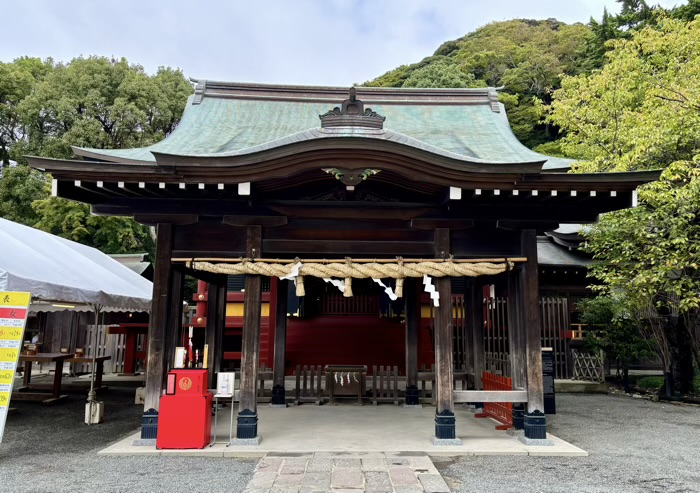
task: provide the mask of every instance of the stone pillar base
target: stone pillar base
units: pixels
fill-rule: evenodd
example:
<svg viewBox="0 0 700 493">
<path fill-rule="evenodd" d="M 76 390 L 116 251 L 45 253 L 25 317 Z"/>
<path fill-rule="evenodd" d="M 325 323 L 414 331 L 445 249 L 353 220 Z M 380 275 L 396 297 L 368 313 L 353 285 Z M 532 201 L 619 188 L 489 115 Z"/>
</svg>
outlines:
<svg viewBox="0 0 700 493">
<path fill-rule="evenodd" d="M 536 410 L 531 413 L 526 413 L 524 417 L 524 437 L 533 440 L 546 440 L 546 416 L 540 411 Z"/>
<path fill-rule="evenodd" d="M 256 439 L 257 435 L 258 416 L 257 413 L 248 409 L 239 412 L 237 419 L 237 431 L 236 435 L 237 439 L 242 439 L 249 440 Z"/>
<path fill-rule="evenodd" d="M 152 408 L 143 413 L 142 417 L 141 438 L 143 440 L 154 440 L 157 438 L 158 422 L 158 411 Z"/>
<path fill-rule="evenodd" d="M 458 438 L 450 439 L 441 439 L 437 437 L 433 437 L 433 445 L 436 446 L 459 446 L 463 445 L 463 444 L 462 440 Z"/>
<path fill-rule="evenodd" d="M 420 405 L 419 396 L 420 394 L 417 386 L 411 385 L 406 388 L 405 395 L 405 407 L 412 407 Z"/>
<path fill-rule="evenodd" d="M 247 438 L 249 439 L 241 438 L 235 438 L 230 441 L 229 445 L 234 447 L 239 446 L 243 447 L 246 446 L 256 446 L 260 444 L 263 436 L 259 435 L 254 438 Z"/>
<path fill-rule="evenodd" d="M 450 440 L 456 439 L 456 421 L 454 413 L 448 410 L 443 410 L 435 415 L 435 436 L 437 439 Z"/>
<path fill-rule="evenodd" d="M 286 399 L 285 388 L 280 385 L 275 385 L 272 390 L 271 403 L 270 401 L 271 407 L 286 407 Z"/>
</svg>

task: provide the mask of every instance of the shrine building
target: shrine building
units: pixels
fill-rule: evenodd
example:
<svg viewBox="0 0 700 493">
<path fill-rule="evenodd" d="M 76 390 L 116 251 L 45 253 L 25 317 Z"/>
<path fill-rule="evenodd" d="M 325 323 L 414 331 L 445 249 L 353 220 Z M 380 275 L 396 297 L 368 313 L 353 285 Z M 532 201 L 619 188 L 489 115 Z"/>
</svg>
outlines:
<svg viewBox="0 0 700 493">
<path fill-rule="evenodd" d="M 236 437 L 253 441 L 258 437 L 257 386 L 260 361 L 272 362 L 272 404 L 285 406 L 285 374 L 293 373 L 295 365 L 398 365 L 405 386 L 401 398 L 408 407 L 420 403 L 419 364 L 434 365 L 435 443 L 457 439 L 455 432 L 455 403 L 512 402 L 513 423 L 530 440 L 546 439 L 543 388 L 538 236 L 564 225 L 596 222 L 599 214 L 635 206 L 637 187 L 658 178 L 658 172 L 571 174 L 571 160 L 541 155 L 523 146 L 513 134 L 495 89 L 426 89 L 309 87 L 245 84 L 198 80 L 177 128 L 161 142 L 140 149 L 74 149 L 75 161 L 29 157 L 30 166 L 53 174 L 53 195 L 90 204 L 93 214 L 128 216 L 157 229 L 153 302 L 148 335 L 144 439 L 155 438 L 160 397 L 182 335 L 183 279 L 187 274 L 209 284 L 198 299 L 207 306 L 199 321 L 208 350 L 210 388 L 227 360 L 239 358 L 241 373 Z M 509 306 L 502 316 L 508 328 L 505 371 L 512 380 L 512 390 L 483 390 L 481 377 L 488 351 L 484 346 L 485 315 L 483 289 L 484 285 L 498 285 Z M 242 282 L 235 290 L 243 309 L 228 316 L 241 319 L 238 338 L 227 329 L 227 290 L 234 278 Z M 455 323 L 453 296 L 462 295 L 463 323 Z M 467 372 L 468 388 L 454 389 L 455 369 Z M 294 355 L 287 356 L 287 328 L 295 326 Z"/>
</svg>

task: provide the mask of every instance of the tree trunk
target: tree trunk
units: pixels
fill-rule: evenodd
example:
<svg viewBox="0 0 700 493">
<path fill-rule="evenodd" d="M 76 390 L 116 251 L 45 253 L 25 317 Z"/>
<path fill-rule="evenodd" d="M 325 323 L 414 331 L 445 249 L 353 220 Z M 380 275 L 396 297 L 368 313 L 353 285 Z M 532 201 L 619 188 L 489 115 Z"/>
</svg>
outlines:
<svg viewBox="0 0 700 493">
<path fill-rule="evenodd" d="M 681 394 L 687 394 L 691 392 L 693 388 L 693 383 L 694 373 L 692 343 L 689 333 L 685 325 L 685 318 L 681 316 L 673 315 L 668 318 L 667 330 L 669 341 L 669 345 L 671 356 L 672 391 L 674 395 Z"/>
</svg>

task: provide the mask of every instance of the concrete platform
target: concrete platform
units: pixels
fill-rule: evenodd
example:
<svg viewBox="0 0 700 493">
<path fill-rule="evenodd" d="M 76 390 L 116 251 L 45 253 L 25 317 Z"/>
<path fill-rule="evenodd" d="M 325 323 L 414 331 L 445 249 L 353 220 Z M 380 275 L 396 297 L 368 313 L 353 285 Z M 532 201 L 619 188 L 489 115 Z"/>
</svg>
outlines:
<svg viewBox="0 0 700 493">
<path fill-rule="evenodd" d="M 133 446 L 133 441 L 140 436 L 136 433 L 100 451 L 99 454 L 118 455 L 189 455 L 222 456 L 262 456 L 268 453 L 331 453 L 360 454 L 378 452 L 413 452 L 434 455 L 511 455 L 554 456 L 588 456 L 587 452 L 556 437 L 548 434 L 554 446 L 525 446 L 516 437 L 494 429 L 496 422 L 489 419 L 475 418 L 470 409 L 456 408 L 457 436 L 463 441 L 461 446 L 433 446 L 435 408 L 427 406 L 421 409 L 406 409 L 393 405 L 367 406 L 340 405 L 336 406 L 317 406 L 307 405 L 278 409 L 261 406 L 259 410 L 259 432 L 263 438 L 259 446 L 233 447 L 218 443 L 202 450 L 160 451 L 153 447 Z M 229 407 L 220 410 L 218 422 L 218 440 L 228 439 Z"/>
</svg>

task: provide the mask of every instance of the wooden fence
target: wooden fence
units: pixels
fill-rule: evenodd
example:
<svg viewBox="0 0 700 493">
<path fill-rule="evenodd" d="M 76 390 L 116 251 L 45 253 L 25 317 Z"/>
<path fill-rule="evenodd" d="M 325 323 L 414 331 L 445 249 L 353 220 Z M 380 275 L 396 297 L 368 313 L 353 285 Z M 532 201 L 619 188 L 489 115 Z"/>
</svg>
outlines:
<svg viewBox="0 0 700 493">
<path fill-rule="evenodd" d="M 501 423 L 500 425 L 496 425 L 496 430 L 505 430 L 513 427 L 512 412 L 512 402 L 484 402 L 484 411 L 475 415 L 478 418 L 491 418 Z M 511 378 L 498 375 L 483 371 L 482 378 L 483 389 L 486 391 L 496 391 L 513 390 Z"/>
<path fill-rule="evenodd" d="M 542 347 L 550 347 L 553 349 L 555 368 L 555 379 L 564 379 L 571 378 L 572 374 L 572 368 L 570 364 L 571 358 L 567 335 L 570 329 L 570 320 L 568 302 L 567 298 L 541 297 L 540 302 L 542 325 Z"/>
</svg>

